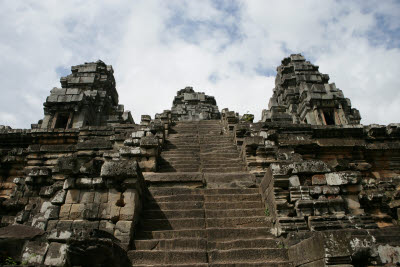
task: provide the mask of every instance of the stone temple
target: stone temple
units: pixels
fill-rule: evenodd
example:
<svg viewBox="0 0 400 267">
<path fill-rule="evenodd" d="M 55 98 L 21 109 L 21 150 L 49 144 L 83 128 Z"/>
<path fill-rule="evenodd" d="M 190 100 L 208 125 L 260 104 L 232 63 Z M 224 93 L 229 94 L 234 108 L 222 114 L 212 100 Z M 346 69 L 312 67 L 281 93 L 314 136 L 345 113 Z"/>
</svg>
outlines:
<svg viewBox="0 0 400 267">
<path fill-rule="evenodd" d="M 61 88 L 52 89 L 44 104 L 44 118 L 29 129 L 14 129 L 0 125 L 0 265 L 25 266 L 155 266 L 228 267 L 239 266 L 300 267 L 400 266 L 400 124 L 378 125 L 360 125 L 361 116 L 341 90 L 299 53 L 283 59 L 278 69 L 273 94 L 259 122 L 253 122 L 253 114 L 239 114 L 226 108 L 219 111 L 215 98 L 188 87 L 178 91 L 170 109 L 153 115 L 141 115 L 141 123 L 135 123 L 130 113 L 120 104 L 112 67 L 100 61 L 73 66 L 70 75 L 61 78 Z"/>
</svg>

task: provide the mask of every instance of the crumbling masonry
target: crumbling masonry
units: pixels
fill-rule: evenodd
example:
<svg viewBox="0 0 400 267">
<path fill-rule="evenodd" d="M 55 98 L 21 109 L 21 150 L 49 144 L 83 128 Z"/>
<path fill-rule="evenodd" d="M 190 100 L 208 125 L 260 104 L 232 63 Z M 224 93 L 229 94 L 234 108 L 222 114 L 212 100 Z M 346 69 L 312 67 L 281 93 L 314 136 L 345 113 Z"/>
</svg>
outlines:
<svg viewBox="0 0 400 267">
<path fill-rule="evenodd" d="M 284 59 L 278 68 L 274 90 L 267 110 L 263 110 L 261 122 L 253 122 L 253 114 L 240 115 L 227 109 L 219 111 L 215 98 L 195 91 L 190 86 L 178 91 L 171 109 L 153 116 L 142 115 L 139 125 L 134 122 L 130 113 L 119 102 L 112 68 L 101 61 L 73 66 L 71 75 L 61 78 L 61 88 L 53 88 L 44 105 L 44 118 L 27 130 L 0 126 L 0 265 L 59 266 L 291 266 L 315 267 L 326 266 L 400 266 L 400 124 L 360 126 L 361 115 L 334 84 L 329 84 L 329 75 L 319 73 L 318 68 L 298 54 Z"/>
</svg>

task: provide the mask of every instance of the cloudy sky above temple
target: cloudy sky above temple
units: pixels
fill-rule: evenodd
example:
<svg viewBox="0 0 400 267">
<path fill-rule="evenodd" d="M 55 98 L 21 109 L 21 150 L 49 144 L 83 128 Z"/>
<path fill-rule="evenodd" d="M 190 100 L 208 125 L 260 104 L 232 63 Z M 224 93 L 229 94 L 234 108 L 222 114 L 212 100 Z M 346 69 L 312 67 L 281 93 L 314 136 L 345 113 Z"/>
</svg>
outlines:
<svg viewBox="0 0 400 267">
<path fill-rule="evenodd" d="M 400 122 L 400 1 L 348 1 L 316 0 L 312 1 L 220 0 L 185 1 L 181 0 L 145 0 L 73 1 L 34 0 L 30 1 L 1 0 L 0 5 L 0 124 L 9 125 L 15 128 L 28 128 L 43 117 L 43 103 L 52 88 L 60 86 L 59 78 L 70 73 L 70 66 L 100 59 L 113 66 L 121 102 L 138 123 L 141 114 L 153 115 L 170 108 L 176 91 L 187 86 L 193 86 L 194 90 L 215 96 L 220 109 L 227 107 L 240 113 L 251 112 L 260 120 L 261 110 L 267 108 L 274 84 L 276 69 L 283 58 L 293 53 L 301 53 L 314 64 L 319 65 L 321 73 L 327 73 L 336 84 L 352 102 L 352 106 L 360 110 L 363 124 Z"/>
</svg>

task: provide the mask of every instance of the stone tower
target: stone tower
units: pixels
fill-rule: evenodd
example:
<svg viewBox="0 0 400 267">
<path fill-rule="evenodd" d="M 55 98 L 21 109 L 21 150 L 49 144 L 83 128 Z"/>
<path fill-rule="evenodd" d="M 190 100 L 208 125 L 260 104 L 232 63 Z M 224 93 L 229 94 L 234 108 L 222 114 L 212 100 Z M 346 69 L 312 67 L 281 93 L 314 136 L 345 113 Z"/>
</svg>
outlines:
<svg viewBox="0 0 400 267">
<path fill-rule="evenodd" d="M 187 87 L 182 89 L 177 92 L 177 96 L 174 98 L 173 105 L 171 110 L 172 120 L 177 121 L 196 121 L 201 120 L 220 119 L 220 113 L 214 97 L 206 95 L 202 92 L 195 92 L 192 87 Z"/>
<path fill-rule="evenodd" d="M 99 60 L 98 61 L 70 67 L 73 73 L 60 79 L 62 88 L 53 88 L 50 95 L 44 104 L 44 108 L 45 118 L 37 124 L 32 127 L 36 128 L 49 129 L 56 128 L 61 129 L 78 128 L 86 126 L 102 126 L 111 125 L 117 123 L 133 123 L 132 117 L 129 111 L 124 112 L 124 106 L 118 104 L 118 95 L 112 67 Z"/>
<path fill-rule="evenodd" d="M 327 125 L 338 125 L 359 124 L 361 119 L 359 111 L 351 107 L 351 103 L 349 99 L 344 97 L 343 92 L 336 87 L 334 83 L 329 84 L 329 75 L 318 72 L 319 67 L 312 64 L 308 61 L 300 54 L 292 54 L 291 56 L 283 59 L 281 65 L 277 67 L 277 73 L 273 95 L 269 102 L 269 110 L 263 110 L 262 115 L 262 121 L 281 121 L 292 122 L 296 124 Z"/>
</svg>

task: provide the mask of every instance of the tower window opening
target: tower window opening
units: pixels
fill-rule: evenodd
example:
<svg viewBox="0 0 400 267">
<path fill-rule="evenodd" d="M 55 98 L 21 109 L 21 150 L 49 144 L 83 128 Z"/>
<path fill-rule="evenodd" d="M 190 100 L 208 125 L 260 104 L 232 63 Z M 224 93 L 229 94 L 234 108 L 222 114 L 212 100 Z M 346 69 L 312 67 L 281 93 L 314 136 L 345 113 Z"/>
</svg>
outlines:
<svg viewBox="0 0 400 267">
<path fill-rule="evenodd" d="M 335 125 L 334 113 L 333 110 L 324 110 L 323 113 L 325 119 L 326 125 Z"/>
<path fill-rule="evenodd" d="M 69 118 L 69 114 L 64 114 L 60 113 L 62 114 L 58 114 L 56 121 L 55 128 L 59 128 L 66 129 L 67 127 L 68 122 Z"/>
</svg>

